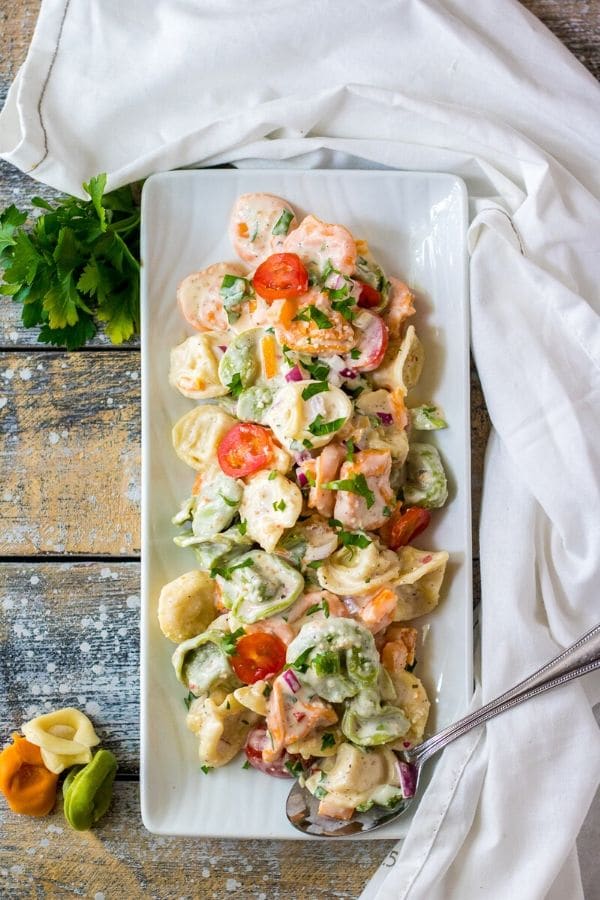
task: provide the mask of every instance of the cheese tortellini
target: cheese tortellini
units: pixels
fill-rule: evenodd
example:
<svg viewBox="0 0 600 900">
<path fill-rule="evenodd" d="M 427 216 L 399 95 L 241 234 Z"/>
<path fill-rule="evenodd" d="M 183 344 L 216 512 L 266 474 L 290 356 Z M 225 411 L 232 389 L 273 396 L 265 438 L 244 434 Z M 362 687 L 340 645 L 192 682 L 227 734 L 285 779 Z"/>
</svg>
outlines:
<svg viewBox="0 0 600 900">
<path fill-rule="evenodd" d="M 311 395 L 311 391 L 320 383 L 312 381 L 290 382 L 278 390 L 274 398 L 272 406 L 265 417 L 265 421 L 272 429 L 280 443 L 291 450 L 301 450 L 306 447 L 317 448 L 325 446 L 345 424 L 352 414 L 352 404 L 348 396 L 339 388 L 329 385 L 325 389 Z"/>
<path fill-rule="evenodd" d="M 168 639 L 177 643 L 185 641 L 206 630 L 216 615 L 214 600 L 214 582 L 205 571 L 192 570 L 182 575 L 162 587 L 158 602 L 158 617 L 161 630 Z"/>
<path fill-rule="evenodd" d="M 217 448 L 221 440 L 237 421 L 217 406 L 201 405 L 196 407 L 179 419 L 172 431 L 172 440 L 175 451 L 181 459 L 208 480 L 222 474 L 217 457 Z"/>
<path fill-rule="evenodd" d="M 286 529 L 294 526 L 301 512 L 303 502 L 300 488 L 275 470 L 269 472 L 262 470 L 247 481 L 239 511 L 241 517 L 246 523 L 246 534 L 254 539 L 265 551 L 272 552 Z"/>
<path fill-rule="evenodd" d="M 340 596 L 363 596 L 372 593 L 382 586 L 396 583 L 400 572 L 400 568 L 397 555 L 392 551 L 382 547 L 373 539 L 367 547 L 343 547 L 336 551 L 317 571 L 317 578 L 321 587 Z"/>
<path fill-rule="evenodd" d="M 40 747 L 42 759 L 47 769 L 58 775 L 66 768 L 76 765 L 87 764 L 92 759 L 91 748 L 97 745 L 100 741 L 89 718 L 76 708 L 69 707 L 41 715 L 22 725 L 22 731 L 28 741 Z"/>
<path fill-rule="evenodd" d="M 405 545 L 398 551 L 400 570 L 396 588 L 396 592 L 398 599 L 395 620 L 400 621 L 409 620 L 428 613 L 436 607 L 439 601 L 440 591 L 449 555 L 446 551 L 428 551 Z"/>
<path fill-rule="evenodd" d="M 213 768 L 224 766 L 240 751 L 252 726 L 258 719 L 257 715 L 237 700 L 234 694 L 222 690 L 213 692 L 210 696 L 198 698 L 190 706 L 186 722 L 188 728 L 199 737 L 198 753 L 201 764 Z"/>
<path fill-rule="evenodd" d="M 380 368 L 371 374 L 371 379 L 374 385 L 391 390 L 399 390 L 401 394 L 405 395 L 418 383 L 424 364 L 424 350 L 413 325 L 407 328 L 406 333 L 399 346 L 395 344 L 390 345 Z"/>
<path fill-rule="evenodd" d="M 218 397 L 227 394 L 227 388 L 222 385 L 218 373 L 220 347 L 228 345 L 229 337 L 224 333 L 199 333 L 189 337 L 171 351 L 171 360 L 169 376 L 169 383 L 187 398 L 198 400 Z"/>
<path fill-rule="evenodd" d="M 320 814 L 332 815 L 337 807 L 339 810 L 360 808 L 367 808 L 375 803 L 391 805 L 402 798 L 397 760 L 392 750 L 382 747 L 374 748 L 367 752 L 349 743 L 343 743 L 333 758 L 323 760 L 318 770 L 306 780 L 306 786 L 316 797 L 323 797 Z M 339 818 L 348 818 L 342 814 Z"/>
<path fill-rule="evenodd" d="M 391 677 L 396 694 L 395 704 L 402 709 L 409 723 L 409 727 L 400 740 L 391 746 L 397 749 L 406 749 L 406 742 L 415 745 L 422 741 L 430 710 L 430 703 L 421 680 L 412 673 L 405 670 L 398 670 L 391 673 Z"/>
</svg>

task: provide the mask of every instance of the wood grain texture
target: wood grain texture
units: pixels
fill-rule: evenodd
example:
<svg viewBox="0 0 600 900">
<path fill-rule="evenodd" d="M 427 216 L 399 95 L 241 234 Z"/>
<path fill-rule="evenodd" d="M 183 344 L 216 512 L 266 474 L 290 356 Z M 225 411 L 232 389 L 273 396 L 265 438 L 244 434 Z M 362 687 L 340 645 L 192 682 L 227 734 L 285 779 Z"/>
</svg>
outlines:
<svg viewBox="0 0 600 900">
<path fill-rule="evenodd" d="M 388 856 L 395 842 L 340 842 L 332 849 L 331 843 L 271 841 L 220 841 L 159 837 L 147 833 L 140 821 L 138 785 L 117 781 L 110 811 L 92 832 L 73 833 L 63 819 L 60 798 L 53 814 L 40 820 L 29 819 L 24 827 L 22 818 L 5 812 L 0 819 L 0 896 L 5 900 L 28 900 L 32 898 L 62 898 L 75 895 L 102 900 L 189 900 L 208 897 L 223 900 L 353 900 L 382 861 L 393 865 L 394 855 Z"/>
<path fill-rule="evenodd" d="M 38 354 L 0 353 L 0 458 L 4 475 L 0 496 L 0 555 L 76 554 L 128 556 L 140 553 L 140 409 L 139 354 L 114 352 L 58 353 L 47 352 Z"/>
<path fill-rule="evenodd" d="M 104 745 L 117 755 L 122 774 L 136 778 L 139 771 L 139 658 L 140 568 L 138 563 L 45 563 L 5 563 L 0 568 L 0 719 L 3 727 L 0 742 L 25 721 L 52 709 L 75 705 L 90 716 Z"/>
</svg>

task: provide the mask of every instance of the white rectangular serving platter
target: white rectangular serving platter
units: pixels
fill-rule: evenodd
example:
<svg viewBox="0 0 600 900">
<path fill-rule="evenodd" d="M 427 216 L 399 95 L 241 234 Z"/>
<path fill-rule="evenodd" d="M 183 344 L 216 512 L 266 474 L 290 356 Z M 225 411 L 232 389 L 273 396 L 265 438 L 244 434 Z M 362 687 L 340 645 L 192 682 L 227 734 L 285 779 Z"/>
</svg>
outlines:
<svg viewBox="0 0 600 900">
<path fill-rule="evenodd" d="M 421 382 L 411 394 L 411 406 L 432 398 L 444 408 L 450 428 L 424 437 L 438 445 L 449 475 L 450 498 L 446 509 L 434 512 L 432 526 L 414 543 L 426 549 L 448 549 L 450 557 L 440 605 L 431 615 L 414 622 L 424 636 L 416 672 L 424 681 L 432 703 L 428 733 L 443 728 L 465 712 L 472 690 L 472 630 L 468 296 L 466 259 L 467 199 L 464 183 L 452 175 L 363 170 L 181 170 L 148 178 L 142 194 L 142 470 L 141 793 L 142 818 L 148 831 L 161 834 L 230 838 L 303 838 L 287 821 L 284 808 L 291 782 L 242 769 L 243 757 L 206 775 L 200 770 L 196 737 L 185 728 L 185 691 L 176 678 L 170 661 L 174 646 L 159 632 L 156 603 L 162 585 L 196 566 L 193 551 L 175 547 L 170 519 L 190 492 L 194 474 L 173 452 L 170 433 L 173 424 L 194 405 L 168 385 L 169 350 L 192 332 L 179 314 L 175 300 L 177 283 L 186 275 L 218 261 L 235 259 L 226 234 L 229 212 L 236 197 L 243 192 L 268 192 L 287 198 L 302 215 L 311 212 L 323 220 L 346 225 L 356 237 L 365 239 L 387 273 L 403 278 L 416 293 L 418 311 L 413 321 L 425 346 L 426 362 Z M 403 818 L 366 838 L 396 839 L 406 833 L 409 819 Z"/>
</svg>

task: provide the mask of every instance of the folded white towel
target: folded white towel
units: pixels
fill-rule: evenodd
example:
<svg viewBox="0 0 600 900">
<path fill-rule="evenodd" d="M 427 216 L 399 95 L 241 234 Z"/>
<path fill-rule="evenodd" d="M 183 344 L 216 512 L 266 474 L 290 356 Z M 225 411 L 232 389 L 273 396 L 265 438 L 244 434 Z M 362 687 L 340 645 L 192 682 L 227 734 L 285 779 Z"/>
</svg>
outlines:
<svg viewBox="0 0 600 900">
<path fill-rule="evenodd" d="M 375 165 L 454 172 L 466 180 L 471 200 L 471 301 L 473 349 L 494 428 L 486 463 L 481 529 L 481 702 L 490 699 L 578 637 L 598 620 L 600 469 L 600 299 L 600 90 L 592 78 L 516 0 L 476 3 L 465 0 L 363 0 L 353 2 L 206 0 L 44 0 L 31 49 L 0 117 L 0 150 L 4 158 L 48 184 L 77 194 L 90 176 L 106 170 L 112 187 L 167 168 L 234 161 L 240 164 Z M 590 710 L 591 677 L 517 709 L 453 745 L 443 754 L 405 842 L 367 889 L 365 897 L 436 900 L 577 898 L 582 895 L 573 845 L 600 775 L 599 735 Z"/>
</svg>

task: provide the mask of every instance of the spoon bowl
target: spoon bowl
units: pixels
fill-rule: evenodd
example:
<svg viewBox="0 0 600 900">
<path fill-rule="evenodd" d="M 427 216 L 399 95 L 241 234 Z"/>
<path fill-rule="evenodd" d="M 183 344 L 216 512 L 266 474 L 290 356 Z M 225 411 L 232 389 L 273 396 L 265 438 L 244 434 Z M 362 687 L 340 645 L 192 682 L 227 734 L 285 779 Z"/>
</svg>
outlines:
<svg viewBox="0 0 600 900">
<path fill-rule="evenodd" d="M 454 740 L 499 714 L 535 696 L 600 668 L 600 623 L 571 646 L 523 681 L 484 706 L 474 711 L 414 748 L 396 753 L 399 769 L 399 778 L 403 799 L 392 808 L 376 805 L 364 812 L 355 811 L 350 819 L 342 820 L 318 815 L 319 800 L 297 781 L 291 789 L 286 805 L 287 820 L 299 831 L 317 837 L 334 838 L 367 833 L 390 823 L 405 813 L 414 802 L 423 763 Z"/>
</svg>

